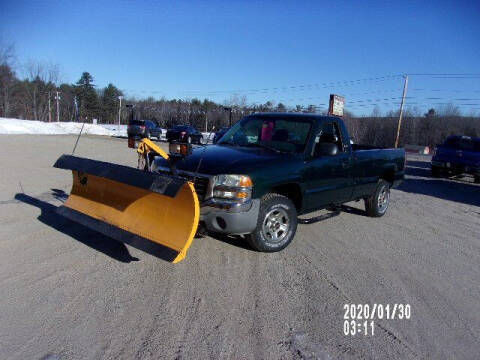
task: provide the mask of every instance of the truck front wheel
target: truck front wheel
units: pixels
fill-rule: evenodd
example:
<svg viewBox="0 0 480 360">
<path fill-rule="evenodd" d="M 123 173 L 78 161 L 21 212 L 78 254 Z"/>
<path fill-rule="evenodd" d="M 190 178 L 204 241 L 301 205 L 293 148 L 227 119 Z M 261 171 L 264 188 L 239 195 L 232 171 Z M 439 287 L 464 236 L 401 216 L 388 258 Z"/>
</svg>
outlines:
<svg viewBox="0 0 480 360">
<path fill-rule="evenodd" d="M 441 173 L 441 171 L 440 167 L 436 166 L 431 165 L 433 166 L 431 166 L 431 171 L 432 177 L 440 177 Z"/>
<path fill-rule="evenodd" d="M 377 187 L 374 193 L 369 197 L 365 199 L 365 207 L 367 215 L 371 217 L 380 217 L 384 215 L 388 209 L 390 197 L 390 184 L 384 180 L 379 180 Z"/>
<path fill-rule="evenodd" d="M 265 252 L 275 252 L 284 249 L 293 239 L 295 235 L 297 226 L 297 211 L 292 201 L 288 198 L 282 195 L 274 193 L 269 193 L 261 199 L 259 214 L 255 231 L 247 236 L 249 243 L 255 250 Z"/>
</svg>

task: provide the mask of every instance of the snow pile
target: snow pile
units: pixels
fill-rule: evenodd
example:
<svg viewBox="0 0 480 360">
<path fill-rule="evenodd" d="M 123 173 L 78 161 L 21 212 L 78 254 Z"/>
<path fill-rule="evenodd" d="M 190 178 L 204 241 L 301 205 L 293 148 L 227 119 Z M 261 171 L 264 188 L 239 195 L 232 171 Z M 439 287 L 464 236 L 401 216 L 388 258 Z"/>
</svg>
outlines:
<svg viewBox="0 0 480 360">
<path fill-rule="evenodd" d="M 117 124 L 100 124 L 98 125 L 110 131 L 114 132 L 114 135 L 126 137 L 127 135 L 127 125 L 120 125 L 120 126 Z"/>
<path fill-rule="evenodd" d="M 27 134 L 50 135 L 78 134 L 82 126 L 82 123 L 72 122 L 51 122 L 51 123 L 39 121 L 14 119 L 10 118 L 0 118 L 0 134 Z M 127 137 L 127 125 L 105 124 L 97 124 L 97 125 L 86 123 L 81 134 L 101 135 L 106 136 L 118 136 Z M 212 143 L 215 132 L 202 132 L 204 142 Z M 166 135 L 167 129 L 162 129 L 161 140 L 166 141 Z"/>
<path fill-rule="evenodd" d="M 216 133 L 212 132 L 202 132 L 202 136 L 204 140 L 204 143 L 208 143 L 209 144 L 213 143 L 214 134 Z"/>
<path fill-rule="evenodd" d="M 82 123 L 70 122 L 52 122 L 50 123 L 38 121 L 24 120 L 4 118 L 0 118 L 0 134 L 34 134 L 49 135 L 72 134 L 78 134 L 82 126 Z M 100 125 L 95 125 L 86 123 L 83 129 L 83 134 L 111 136 L 118 135 L 118 130 L 108 129 Z M 124 131 L 126 136 L 126 127 Z M 120 134 L 122 136 L 122 128 Z"/>
</svg>

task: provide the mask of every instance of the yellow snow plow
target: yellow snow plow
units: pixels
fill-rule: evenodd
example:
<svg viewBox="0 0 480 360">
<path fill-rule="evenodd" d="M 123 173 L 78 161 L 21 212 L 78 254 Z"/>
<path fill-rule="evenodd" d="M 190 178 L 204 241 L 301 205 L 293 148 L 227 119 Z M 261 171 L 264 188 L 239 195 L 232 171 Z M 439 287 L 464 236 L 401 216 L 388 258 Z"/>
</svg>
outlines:
<svg viewBox="0 0 480 360">
<path fill-rule="evenodd" d="M 57 210 L 60 214 L 117 240 L 121 241 L 175 263 L 184 259 L 196 233 L 200 215 L 199 202 L 193 183 L 174 175 L 164 175 L 148 171 L 155 156 L 161 156 L 168 160 L 170 156 L 148 139 L 144 139 L 138 144 L 139 169 L 130 167 L 67 155 L 60 156 L 53 167 L 70 170 L 73 174 L 73 184 L 71 192 L 65 203 Z"/>
</svg>

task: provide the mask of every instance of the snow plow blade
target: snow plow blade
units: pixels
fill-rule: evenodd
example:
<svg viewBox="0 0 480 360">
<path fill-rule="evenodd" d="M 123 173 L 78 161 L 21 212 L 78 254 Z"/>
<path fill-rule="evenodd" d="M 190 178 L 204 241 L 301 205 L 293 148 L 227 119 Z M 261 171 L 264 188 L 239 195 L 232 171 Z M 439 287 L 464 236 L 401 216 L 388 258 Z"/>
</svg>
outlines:
<svg viewBox="0 0 480 360">
<path fill-rule="evenodd" d="M 60 214 L 108 236 L 175 263 L 184 259 L 197 230 L 199 219 L 199 201 L 192 183 L 178 177 L 148 172 L 125 166 L 67 155 L 63 155 L 55 162 L 54 167 L 73 171 L 73 183 L 71 192 L 65 203 L 57 210 Z"/>
</svg>

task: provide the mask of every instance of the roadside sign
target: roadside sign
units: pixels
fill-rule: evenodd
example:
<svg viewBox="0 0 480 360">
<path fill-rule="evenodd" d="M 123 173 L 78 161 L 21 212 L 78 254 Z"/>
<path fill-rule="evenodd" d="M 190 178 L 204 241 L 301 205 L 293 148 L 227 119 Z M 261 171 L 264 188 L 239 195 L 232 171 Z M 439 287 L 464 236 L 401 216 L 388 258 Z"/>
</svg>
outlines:
<svg viewBox="0 0 480 360">
<path fill-rule="evenodd" d="M 330 97 L 328 114 L 331 115 L 343 116 L 344 112 L 344 110 L 345 98 L 341 96 L 333 94 L 331 94 Z"/>
</svg>

